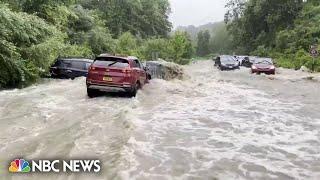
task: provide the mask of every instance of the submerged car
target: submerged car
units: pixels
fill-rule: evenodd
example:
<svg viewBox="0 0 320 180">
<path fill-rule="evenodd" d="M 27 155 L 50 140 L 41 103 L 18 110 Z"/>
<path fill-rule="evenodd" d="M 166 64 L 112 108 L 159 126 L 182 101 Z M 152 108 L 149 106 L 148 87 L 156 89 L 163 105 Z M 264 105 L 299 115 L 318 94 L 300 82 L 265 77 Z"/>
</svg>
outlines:
<svg viewBox="0 0 320 180">
<path fill-rule="evenodd" d="M 138 89 L 142 88 L 148 81 L 146 69 L 140 62 L 136 57 L 125 57 L 115 56 L 104 54 L 106 55 L 101 55 L 96 58 L 93 63 L 89 69 L 89 73 L 86 81 L 87 87 L 87 93 L 89 97 L 94 97 L 101 92 L 124 92 L 131 96 L 136 96 Z"/>
<path fill-rule="evenodd" d="M 239 66 L 242 66 L 243 62 L 246 61 L 247 58 L 247 61 L 249 57 L 247 56 L 235 56 L 235 57 L 239 63 Z"/>
<path fill-rule="evenodd" d="M 69 79 L 73 79 L 81 76 L 86 77 L 88 74 L 88 70 L 90 66 L 93 62 L 94 61 L 90 59 L 76 58 L 58 58 L 50 68 L 50 76 L 53 78 Z"/>
<path fill-rule="evenodd" d="M 245 67 L 246 67 L 250 68 L 255 62 L 258 57 L 254 56 L 248 56 L 250 57 L 246 57 L 245 60 L 244 58 L 241 65 Z"/>
<path fill-rule="evenodd" d="M 232 57 L 234 56 L 222 55 L 224 56 L 219 56 L 216 61 L 215 65 L 219 67 L 217 68 L 221 70 L 221 71 L 228 70 L 240 69 L 239 64 L 239 63 L 236 58 Z"/>
<path fill-rule="evenodd" d="M 271 58 L 258 58 L 258 60 L 257 58 L 255 62 L 251 67 L 251 72 L 254 73 L 260 74 L 261 73 L 269 74 L 273 74 L 274 76 L 276 69 Z"/>
<path fill-rule="evenodd" d="M 145 65 L 147 68 L 148 77 L 151 79 L 152 78 L 154 78 L 163 79 L 164 75 L 165 75 L 163 69 L 164 68 L 162 64 L 158 61 L 147 61 L 145 64 Z"/>
</svg>

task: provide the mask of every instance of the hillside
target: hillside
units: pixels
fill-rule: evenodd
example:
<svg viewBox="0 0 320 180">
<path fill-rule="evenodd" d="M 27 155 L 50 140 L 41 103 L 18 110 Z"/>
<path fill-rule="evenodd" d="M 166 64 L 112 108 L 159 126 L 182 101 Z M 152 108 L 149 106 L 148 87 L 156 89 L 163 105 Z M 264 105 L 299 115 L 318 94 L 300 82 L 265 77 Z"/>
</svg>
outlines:
<svg viewBox="0 0 320 180">
<path fill-rule="evenodd" d="M 214 33 L 216 29 L 217 29 L 223 25 L 224 25 L 224 22 L 213 22 L 215 23 L 210 23 L 199 26 L 190 25 L 188 26 L 181 26 L 177 27 L 175 31 L 185 31 L 190 35 L 192 40 L 195 41 L 197 39 L 197 35 L 200 31 L 204 31 L 207 30 L 212 33 Z"/>
</svg>

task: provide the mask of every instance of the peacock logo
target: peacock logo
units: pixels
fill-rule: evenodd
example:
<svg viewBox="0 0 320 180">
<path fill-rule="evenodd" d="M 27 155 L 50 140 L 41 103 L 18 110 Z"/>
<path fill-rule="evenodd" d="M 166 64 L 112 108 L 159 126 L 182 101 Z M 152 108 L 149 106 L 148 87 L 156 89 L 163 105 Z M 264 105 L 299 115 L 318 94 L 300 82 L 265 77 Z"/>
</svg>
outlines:
<svg viewBox="0 0 320 180">
<path fill-rule="evenodd" d="M 19 172 L 23 173 L 27 173 L 31 171 L 31 169 L 29 165 L 29 162 L 23 159 L 17 159 L 13 161 L 12 161 L 9 168 L 9 172 L 15 173 L 19 173 Z"/>
</svg>

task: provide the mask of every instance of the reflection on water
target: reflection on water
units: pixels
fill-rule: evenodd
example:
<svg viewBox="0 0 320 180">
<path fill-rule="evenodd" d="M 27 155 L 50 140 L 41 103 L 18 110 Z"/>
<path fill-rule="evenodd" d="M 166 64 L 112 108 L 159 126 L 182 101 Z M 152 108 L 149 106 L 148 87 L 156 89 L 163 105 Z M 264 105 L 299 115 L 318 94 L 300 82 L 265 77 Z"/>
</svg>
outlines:
<svg viewBox="0 0 320 180">
<path fill-rule="evenodd" d="M 247 69 L 233 72 L 220 72 L 213 68 L 213 62 L 205 61 L 185 67 L 189 79 L 183 81 L 177 80 L 170 81 L 154 80 L 140 91 L 136 98 L 110 97 L 86 98 L 85 79 L 69 80 L 51 80 L 25 89 L 0 92 L 0 164 L 0 175 L 8 179 L 145 179 L 311 179 L 320 179 L 320 113 L 319 82 L 299 79 L 299 75 L 289 76 L 290 71 L 282 70 L 281 74 L 274 76 L 258 76 L 249 74 Z M 52 158 L 66 159 L 75 158 L 97 158 L 103 161 L 103 172 L 95 175 L 82 174 L 76 175 L 69 174 L 27 175 L 7 175 L 7 168 L 3 162 L 9 163 L 12 158 L 23 157 L 27 159 Z"/>
</svg>

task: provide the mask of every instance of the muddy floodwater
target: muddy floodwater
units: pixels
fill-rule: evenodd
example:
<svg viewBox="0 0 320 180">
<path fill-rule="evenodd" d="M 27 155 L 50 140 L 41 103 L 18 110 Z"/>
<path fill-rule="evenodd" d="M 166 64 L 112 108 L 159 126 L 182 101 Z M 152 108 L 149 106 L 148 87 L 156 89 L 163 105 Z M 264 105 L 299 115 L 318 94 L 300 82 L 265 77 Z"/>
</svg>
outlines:
<svg viewBox="0 0 320 180">
<path fill-rule="evenodd" d="M 221 72 L 215 69 L 212 61 L 203 61 L 184 67 L 188 78 L 184 80 L 153 80 L 140 91 L 136 98 L 106 96 L 90 99 L 86 95 L 85 79 L 67 80 L 47 80 L 37 85 L 19 90 L 10 90 L 0 91 L 0 180 L 40 180 L 44 179 L 61 180 L 120 179 L 154 180 L 179 179 L 185 180 L 194 179 L 314 179 L 320 179 L 320 78 L 310 78 L 308 74 L 291 70 L 280 69 L 276 76 L 252 75 L 245 68 L 237 71 Z M 102 171 L 98 174 L 36 174 L 8 174 L 8 166 L 11 160 L 22 157 L 28 160 L 37 159 L 100 159 L 102 163 Z"/>
</svg>

